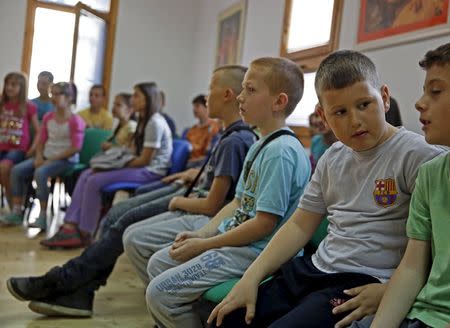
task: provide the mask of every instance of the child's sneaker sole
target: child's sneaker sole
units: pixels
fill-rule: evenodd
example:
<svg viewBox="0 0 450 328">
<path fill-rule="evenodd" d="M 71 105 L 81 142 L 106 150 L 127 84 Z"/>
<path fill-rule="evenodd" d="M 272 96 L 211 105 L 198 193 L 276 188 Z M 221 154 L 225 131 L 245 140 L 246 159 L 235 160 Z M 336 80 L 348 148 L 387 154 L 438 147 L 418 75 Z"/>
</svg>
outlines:
<svg viewBox="0 0 450 328">
<path fill-rule="evenodd" d="M 72 308 L 62 306 L 58 305 L 54 305 L 42 302 L 37 301 L 33 301 L 28 304 L 29 309 L 34 312 L 48 316 L 57 316 L 80 317 L 92 317 L 92 311 Z"/>
</svg>

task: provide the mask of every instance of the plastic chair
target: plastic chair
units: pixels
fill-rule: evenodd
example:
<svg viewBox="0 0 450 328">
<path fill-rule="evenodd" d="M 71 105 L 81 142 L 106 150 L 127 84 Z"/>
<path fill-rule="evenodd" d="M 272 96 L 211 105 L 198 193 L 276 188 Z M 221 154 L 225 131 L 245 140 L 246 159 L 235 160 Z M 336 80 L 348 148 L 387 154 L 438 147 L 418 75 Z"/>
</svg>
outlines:
<svg viewBox="0 0 450 328">
<path fill-rule="evenodd" d="M 71 195 L 76 183 L 76 181 L 81 172 L 89 167 L 89 163 L 91 158 L 98 153 L 102 151 L 101 144 L 107 140 L 111 136 L 113 132 L 109 130 L 105 130 L 96 128 L 85 128 L 85 134 L 83 144 L 80 153 L 79 163 L 72 166 L 72 168 L 68 169 L 63 176 L 64 183 L 66 187 L 68 195 Z"/>
</svg>

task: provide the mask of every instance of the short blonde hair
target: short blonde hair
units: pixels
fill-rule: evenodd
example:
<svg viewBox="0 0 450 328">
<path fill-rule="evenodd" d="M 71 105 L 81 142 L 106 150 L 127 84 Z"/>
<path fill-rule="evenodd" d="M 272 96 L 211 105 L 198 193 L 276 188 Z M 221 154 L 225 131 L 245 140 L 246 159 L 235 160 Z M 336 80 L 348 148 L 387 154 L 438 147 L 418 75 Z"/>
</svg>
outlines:
<svg viewBox="0 0 450 328">
<path fill-rule="evenodd" d="M 259 68 L 263 68 L 265 71 L 264 81 L 272 94 L 282 93 L 286 93 L 288 97 L 288 103 L 286 106 L 285 111 L 286 117 L 292 113 L 303 96 L 304 88 L 304 78 L 302 70 L 292 61 L 286 58 L 268 57 L 263 57 L 252 61 L 250 66 L 255 66 Z"/>
<path fill-rule="evenodd" d="M 232 89 L 236 96 L 240 94 L 242 90 L 242 83 L 244 79 L 245 74 L 247 71 L 247 67 L 239 65 L 226 65 L 216 68 L 212 73 L 221 72 L 223 73 L 220 77 L 219 82 L 222 86 Z"/>
</svg>

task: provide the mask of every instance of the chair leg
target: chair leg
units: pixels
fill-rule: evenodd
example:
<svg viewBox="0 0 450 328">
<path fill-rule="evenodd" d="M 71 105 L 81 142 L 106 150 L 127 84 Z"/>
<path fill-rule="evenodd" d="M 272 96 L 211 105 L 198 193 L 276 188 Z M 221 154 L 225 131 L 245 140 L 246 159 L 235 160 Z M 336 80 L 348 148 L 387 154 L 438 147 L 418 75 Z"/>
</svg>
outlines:
<svg viewBox="0 0 450 328">
<path fill-rule="evenodd" d="M 35 197 L 35 190 L 33 186 L 32 181 L 30 181 L 30 183 L 28 185 L 26 195 L 24 201 L 24 216 L 25 220 L 29 225 L 29 222 L 31 211 Z"/>
<path fill-rule="evenodd" d="M 4 199 L 5 192 L 4 191 L 4 187 L 2 184 L 0 187 L 0 204 L 1 208 L 5 208 Z"/>
</svg>

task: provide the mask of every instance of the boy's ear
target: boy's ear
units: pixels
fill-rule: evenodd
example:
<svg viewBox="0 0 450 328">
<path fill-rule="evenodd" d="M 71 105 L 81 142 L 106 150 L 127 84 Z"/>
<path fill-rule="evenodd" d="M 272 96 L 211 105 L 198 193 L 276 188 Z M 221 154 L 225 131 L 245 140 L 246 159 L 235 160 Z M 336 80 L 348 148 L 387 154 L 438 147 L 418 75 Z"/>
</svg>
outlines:
<svg viewBox="0 0 450 328">
<path fill-rule="evenodd" d="M 288 103 L 289 99 L 287 94 L 285 93 L 280 93 L 275 100 L 273 108 L 274 111 L 277 112 L 284 111 L 284 110 Z"/>
<path fill-rule="evenodd" d="M 236 96 L 234 92 L 231 88 L 227 88 L 225 91 L 224 97 L 226 102 L 233 101 L 237 100 L 236 99 Z"/>
<path fill-rule="evenodd" d="M 388 112 L 388 111 L 390 107 L 390 92 L 388 87 L 386 86 L 388 85 L 382 85 L 380 89 L 381 96 L 383 101 L 384 111 L 385 113 Z"/>
<path fill-rule="evenodd" d="M 316 104 L 315 109 L 315 113 L 316 111 L 319 115 L 324 125 L 328 128 L 330 128 L 327 122 L 327 119 L 326 119 L 324 110 L 320 103 L 320 102 Z"/>
</svg>

